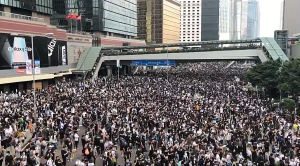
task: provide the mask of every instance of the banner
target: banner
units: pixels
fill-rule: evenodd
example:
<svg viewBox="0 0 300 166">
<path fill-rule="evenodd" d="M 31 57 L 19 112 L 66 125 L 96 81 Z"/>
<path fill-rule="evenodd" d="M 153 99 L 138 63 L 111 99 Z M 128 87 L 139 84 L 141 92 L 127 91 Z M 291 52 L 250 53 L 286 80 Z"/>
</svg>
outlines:
<svg viewBox="0 0 300 166">
<path fill-rule="evenodd" d="M 25 69 L 17 69 L 17 73 L 25 74 L 24 73 L 26 72 Z"/>
<path fill-rule="evenodd" d="M 120 65 L 120 60 L 117 60 L 117 66 L 119 69 Z"/>
<path fill-rule="evenodd" d="M 35 61 L 34 64 L 35 62 L 34 68 L 35 66 L 35 74 L 41 74 L 40 64 L 40 60 L 35 60 Z"/>
<path fill-rule="evenodd" d="M 33 37 L 33 49 L 32 46 L 31 36 L 13 35 L 5 33 L 0 33 L 0 70 L 13 69 L 24 69 L 26 72 L 26 64 L 29 59 L 32 59 L 32 52 L 34 52 L 34 60 L 39 60 L 40 68 L 56 66 L 64 65 L 68 65 L 67 52 L 67 41 L 59 40 L 54 38 L 50 38 L 39 36 Z"/>
<path fill-rule="evenodd" d="M 26 63 L 26 74 L 32 74 L 32 60 L 27 60 Z"/>
</svg>

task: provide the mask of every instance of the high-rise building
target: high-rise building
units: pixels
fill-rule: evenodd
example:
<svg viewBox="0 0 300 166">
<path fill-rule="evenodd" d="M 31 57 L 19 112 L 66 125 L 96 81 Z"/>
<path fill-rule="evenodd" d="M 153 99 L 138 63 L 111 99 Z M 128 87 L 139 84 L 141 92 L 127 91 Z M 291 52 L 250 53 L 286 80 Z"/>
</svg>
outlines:
<svg viewBox="0 0 300 166">
<path fill-rule="evenodd" d="M 192 0 L 181 0 L 181 9 L 180 28 L 180 41 L 183 42 L 192 42 L 201 41 L 201 8 L 202 0 L 196 0 L 198 1 Z"/>
<path fill-rule="evenodd" d="M 231 16 L 230 19 L 230 39 L 232 40 L 247 39 L 248 35 L 247 36 L 248 30 L 248 7 L 248 0 L 231 0 L 230 9 Z"/>
<path fill-rule="evenodd" d="M 218 0 L 202 0 L 201 9 L 201 41 L 219 40 L 219 13 L 220 1 Z"/>
<path fill-rule="evenodd" d="M 180 2 L 176 0 L 138 0 L 137 4 L 138 20 L 138 38 L 144 40 L 149 44 L 156 43 L 178 43 L 180 40 Z"/>
<path fill-rule="evenodd" d="M 283 30 L 283 21 L 284 17 L 283 19 L 284 15 L 284 0 L 281 2 L 280 11 L 280 17 L 279 30 Z"/>
<path fill-rule="evenodd" d="M 43 18 L 46 23 L 50 23 L 50 17 L 49 17 L 52 13 L 52 0 L 0 0 L 0 11 L 2 11 L 10 13 L 19 14 L 25 16 L 29 16 Z"/>
<path fill-rule="evenodd" d="M 229 30 L 230 22 L 230 9 L 231 1 L 229 0 L 220 0 L 219 17 L 219 30 L 220 40 L 229 40 L 230 38 L 230 28 Z"/>
<path fill-rule="evenodd" d="M 248 10 L 247 27 L 247 39 L 252 39 L 256 38 L 260 36 L 260 13 L 259 2 L 256 0 L 249 0 L 248 5 Z"/>
<path fill-rule="evenodd" d="M 137 5 L 136 7 L 137 0 L 74 0 L 53 0 L 53 14 L 51 18 L 51 23 L 56 26 L 70 30 L 70 29 L 74 30 L 91 32 L 95 33 L 96 32 L 102 35 L 129 38 L 135 37 L 137 34 Z M 68 13 L 74 13 L 75 11 L 77 15 L 81 15 L 81 21 L 71 20 L 67 20 L 65 19 Z"/>
<path fill-rule="evenodd" d="M 285 30 L 289 30 L 289 36 L 293 36 L 293 34 L 295 34 L 300 33 L 300 21 L 299 17 L 300 13 L 300 1 L 298 0 L 284 0 L 283 17 L 283 29 Z"/>
</svg>

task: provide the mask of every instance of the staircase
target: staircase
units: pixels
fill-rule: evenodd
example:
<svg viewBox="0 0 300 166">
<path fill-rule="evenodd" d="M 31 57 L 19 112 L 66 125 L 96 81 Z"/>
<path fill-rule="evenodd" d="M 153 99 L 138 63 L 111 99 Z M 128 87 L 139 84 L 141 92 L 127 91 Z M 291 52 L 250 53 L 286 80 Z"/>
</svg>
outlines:
<svg viewBox="0 0 300 166">
<path fill-rule="evenodd" d="M 140 66 L 137 66 L 134 70 L 133 75 L 134 75 L 140 70 Z"/>
<path fill-rule="evenodd" d="M 225 68 L 226 70 L 228 68 L 235 63 L 235 61 L 231 61 Z"/>
<path fill-rule="evenodd" d="M 92 76 L 92 81 L 94 81 L 98 78 L 98 74 L 102 64 L 104 61 L 102 57 L 103 57 L 103 53 L 100 53 L 102 54 L 98 57 L 94 66 L 91 73 L 93 74 L 91 74 Z"/>
</svg>

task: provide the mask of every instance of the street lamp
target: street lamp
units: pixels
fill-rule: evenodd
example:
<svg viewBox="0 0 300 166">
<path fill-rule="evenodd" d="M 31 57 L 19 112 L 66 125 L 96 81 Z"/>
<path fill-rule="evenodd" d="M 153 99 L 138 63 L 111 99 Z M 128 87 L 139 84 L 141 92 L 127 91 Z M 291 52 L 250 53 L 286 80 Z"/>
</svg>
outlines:
<svg viewBox="0 0 300 166">
<path fill-rule="evenodd" d="M 32 59 L 31 57 L 32 65 L 32 69 L 33 85 L 33 94 L 34 100 L 33 98 L 34 108 L 34 114 L 36 120 L 38 116 L 37 115 L 36 100 L 35 79 L 35 63 L 34 58 L 35 60 L 34 53 L 34 47 L 33 38 L 36 36 L 32 35 L 30 36 L 31 38 L 31 47 Z M 25 34 L 12 34 L 10 35 L 17 36 L 28 36 Z M 53 36 L 53 33 L 46 33 L 45 36 L 48 37 Z"/>
<path fill-rule="evenodd" d="M 167 47 L 167 83 L 169 80 L 169 57 L 168 44 Z"/>
</svg>

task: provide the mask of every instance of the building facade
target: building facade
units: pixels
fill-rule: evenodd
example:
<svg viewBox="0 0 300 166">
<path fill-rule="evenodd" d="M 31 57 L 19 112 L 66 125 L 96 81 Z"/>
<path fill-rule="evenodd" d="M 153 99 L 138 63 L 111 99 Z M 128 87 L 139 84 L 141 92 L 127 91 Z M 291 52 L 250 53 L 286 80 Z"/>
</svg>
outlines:
<svg viewBox="0 0 300 166">
<path fill-rule="evenodd" d="M 248 10 L 247 27 L 247 39 L 251 39 L 258 38 L 260 35 L 260 11 L 259 2 L 256 0 L 249 0 L 248 5 Z"/>
<path fill-rule="evenodd" d="M 230 21 L 230 39 L 233 40 L 247 39 L 247 37 L 248 29 L 247 31 L 248 26 L 248 0 L 231 0 L 230 10 L 231 14 Z"/>
<path fill-rule="evenodd" d="M 192 0 L 181 0 L 181 5 L 180 32 L 180 41 L 183 42 L 194 42 L 201 41 L 201 8 L 202 0 L 196 0 L 198 1 Z"/>
<path fill-rule="evenodd" d="M 50 24 L 50 16 L 53 12 L 52 8 L 53 8 L 52 4 L 52 0 L 0 0 L 0 12 L 3 12 L 7 14 L 1 14 L 4 15 L 8 15 L 11 13 L 18 14 L 16 15 L 21 15 L 25 17 L 27 16 L 27 19 L 32 18 L 42 18 L 44 23 Z"/>
<path fill-rule="evenodd" d="M 218 0 L 202 0 L 201 11 L 201 41 L 219 40 L 219 11 L 220 1 Z"/>
<path fill-rule="evenodd" d="M 4 6 L 9 7 L 10 7 L 12 12 L 16 14 L 26 15 L 28 16 L 32 16 L 32 12 L 36 12 L 41 14 L 50 15 L 52 14 L 52 0 L 1 0 L 0 3 L 0 9 L 4 10 Z"/>
<path fill-rule="evenodd" d="M 138 28 L 138 38 L 144 40 L 149 44 L 160 43 L 178 43 L 180 40 L 180 2 L 176 0 L 138 0 Z"/>
<path fill-rule="evenodd" d="M 96 32 L 101 35 L 110 36 L 122 37 L 127 38 L 134 38 L 137 34 L 137 4 L 136 0 L 92 0 L 88 1 L 84 0 L 53 0 L 53 15 L 51 18 L 51 24 L 56 26 L 70 30 L 84 31 L 89 32 Z M 73 13 L 75 12 L 83 17 L 81 20 L 67 20 L 65 19 L 68 13 Z"/>
<path fill-rule="evenodd" d="M 300 20 L 298 17 L 300 14 L 300 1 L 298 0 L 284 0 L 283 11 L 283 30 L 289 30 L 289 36 L 293 36 L 293 34 L 295 34 L 300 33 Z"/>
<path fill-rule="evenodd" d="M 220 40 L 230 40 L 230 15 L 230 9 L 231 1 L 229 0 L 220 0 L 220 4 L 219 13 L 220 17 L 219 18 L 219 30 Z"/>
</svg>

